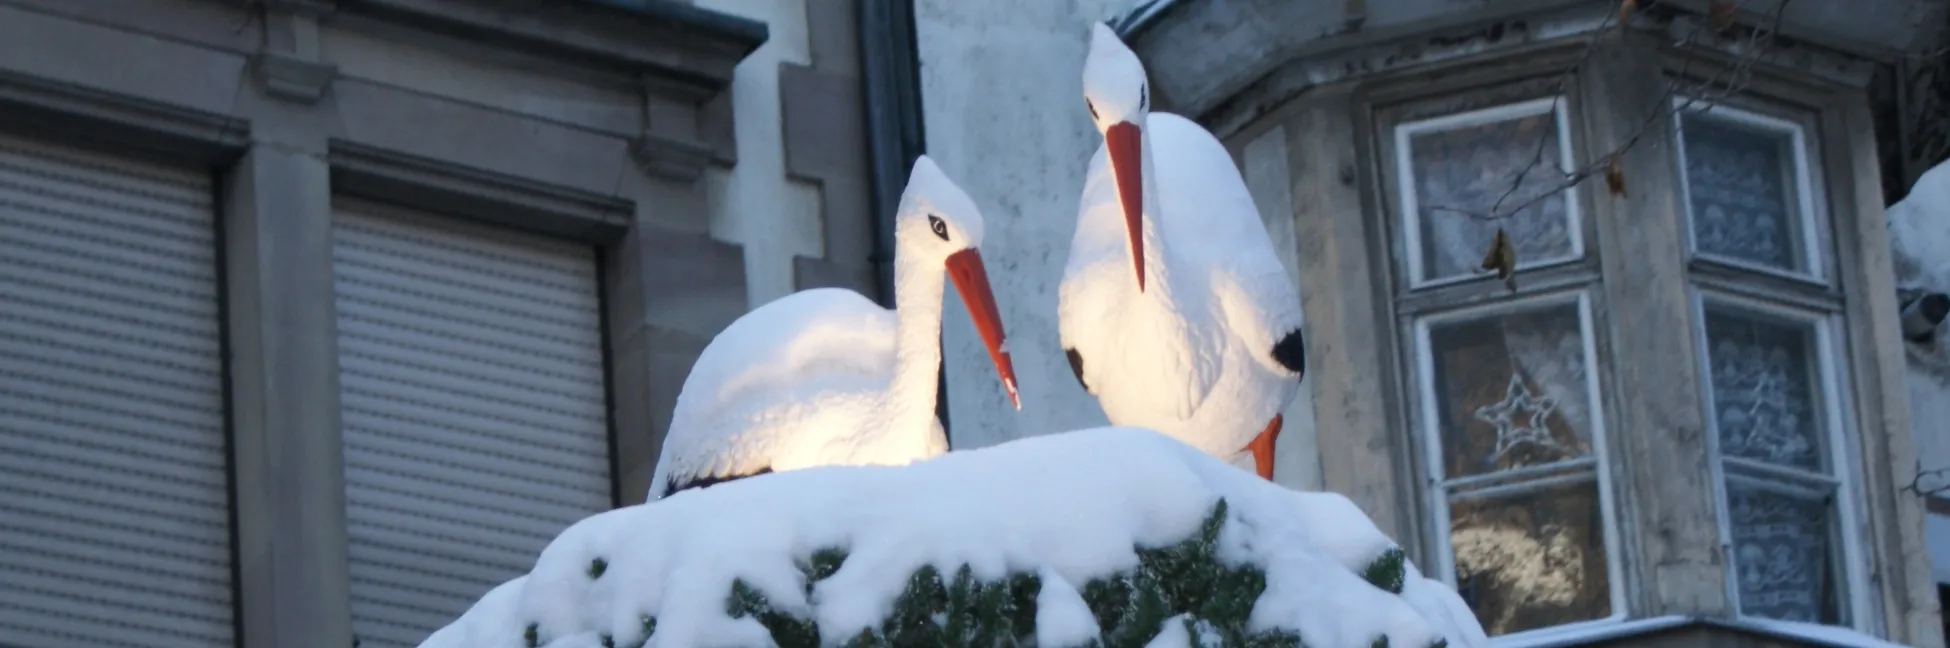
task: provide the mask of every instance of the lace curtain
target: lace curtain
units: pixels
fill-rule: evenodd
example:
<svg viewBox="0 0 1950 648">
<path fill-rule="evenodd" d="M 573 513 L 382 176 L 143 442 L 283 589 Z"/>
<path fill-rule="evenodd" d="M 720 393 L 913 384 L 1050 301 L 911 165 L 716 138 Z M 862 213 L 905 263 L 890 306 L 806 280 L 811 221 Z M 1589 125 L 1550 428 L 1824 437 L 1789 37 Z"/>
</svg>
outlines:
<svg viewBox="0 0 1950 648">
<path fill-rule="evenodd" d="M 1695 246 L 1699 252 L 1793 273 L 1807 269 L 1802 259 L 1797 204 L 1793 194 L 1792 137 L 1747 127 L 1727 120 L 1692 112 L 1682 118 L 1686 177 Z"/>
<path fill-rule="evenodd" d="M 1421 244 L 1421 280 L 1433 281 L 1475 274 L 1498 227 L 1505 229 L 1518 253 L 1520 264 L 1567 258 L 1574 254 L 1565 193 L 1555 194 L 1499 220 L 1482 216 L 1502 198 L 1503 209 L 1524 203 L 1561 182 L 1562 158 L 1554 112 L 1479 125 L 1417 134 L 1410 141 Z M 1526 167 L 1530 169 L 1512 192 L 1512 183 Z"/>
<path fill-rule="evenodd" d="M 1832 550 L 1831 487 L 1817 476 L 1825 472 L 1812 334 L 1805 326 L 1724 310 L 1708 310 L 1705 317 L 1712 391 L 1712 412 L 1718 432 L 1720 452 L 1726 459 L 1728 508 L 1741 610 L 1745 614 L 1792 621 L 1827 622 L 1836 621 Z M 1746 467 L 1748 462 L 1776 469 L 1762 470 Z M 1793 479 L 1796 474 L 1807 474 L 1813 479 Z"/>
</svg>

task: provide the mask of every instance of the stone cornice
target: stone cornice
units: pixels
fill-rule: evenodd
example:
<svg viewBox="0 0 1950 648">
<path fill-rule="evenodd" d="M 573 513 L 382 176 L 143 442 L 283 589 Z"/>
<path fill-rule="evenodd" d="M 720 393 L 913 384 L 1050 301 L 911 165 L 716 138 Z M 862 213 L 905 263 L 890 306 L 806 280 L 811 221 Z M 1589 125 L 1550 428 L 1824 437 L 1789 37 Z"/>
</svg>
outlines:
<svg viewBox="0 0 1950 648">
<path fill-rule="evenodd" d="M 669 0 L 336 0 L 337 12 L 405 25 L 437 33 L 518 50 L 578 65 L 661 79 L 666 87 L 684 88 L 694 101 L 716 95 L 729 85 L 735 66 L 770 37 L 766 24 Z"/>
</svg>

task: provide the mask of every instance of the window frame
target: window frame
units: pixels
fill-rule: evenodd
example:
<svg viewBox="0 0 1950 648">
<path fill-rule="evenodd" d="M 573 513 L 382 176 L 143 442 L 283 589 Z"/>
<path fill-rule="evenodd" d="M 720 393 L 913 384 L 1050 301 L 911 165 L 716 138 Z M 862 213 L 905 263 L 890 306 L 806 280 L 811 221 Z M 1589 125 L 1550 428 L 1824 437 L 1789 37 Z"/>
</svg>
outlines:
<svg viewBox="0 0 1950 648">
<path fill-rule="evenodd" d="M 1825 205 L 1828 193 L 1825 189 L 1826 175 L 1812 160 L 1822 160 L 1817 137 L 1809 137 L 1808 132 L 1819 126 L 1809 119 L 1789 119 L 1769 114 L 1756 104 L 1766 100 L 1749 95 L 1738 95 L 1716 101 L 1708 101 L 1694 97 L 1676 96 L 1671 99 L 1674 170 L 1679 200 L 1678 210 L 1683 219 L 1681 230 L 1689 266 L 1704 263 L 1721 266 L 1729 270 L 1750 272 L 1822 287 L 1832 286 L 1836 274 L 1829 264 L 1832 254 L 1823 254 L 1824 248 L 1833 245 L 1834 237 Z M 1688 113 L 1732 122 L 1741 126 L 1778 133 L 1785 131 L 1791 143 L 1792 165 L 1795 176 L 1794 198 L 1798 230 L 1794 244 L 1805 268 L 1799 271 L 1770 267 L 1764 264 L 1702 251 L 1697 239 L 1684 140 L 1684 121 Z"/>
<path fill-rule="evenodd" d="M 1410 232 L 1419 239 L 1422 216 L 1405 210 L 1417 205 L 1410 171 L 1404 126 L 1458 126 L 1551 112 L 1556 123 L 1561 163 L 1573 169 L 1589 128 L 1582 77 L 1561 79 L 1527 63 L 1549 67 L 1572 64 L 1574 51 L 1528 56 L 1518 68 L 1453 76 L 1440 83 L 1395 86 L 1365 97 L 1363 123 L 1376 175 L 1371 187 L 1381 218 L 1372 240 L 1378 280 L 1395 322 L 1391 369 L 1401 398 L 1396 408 L 1410 432 L 1403 465 L 1419 482 L 1408 494 L 1418 509 L 1416 542 L 1433 577 L 1455 587 L 1447 484 L 1437 478 L 1441 465 L 1440 423 L 1429 411 L 1437 405 L 1428 392 L 1432 359 L 1424 350 L 1427 322 L 1520 309 L 1553 300 L 1575 300 L 1590 374 L 1587 390 L 1594 406 L 1591 473 L 1598 486 L 1611 610 L 1607 617 L 1531 629 L 1492 638 L 1500 643 L 1548 641 L 1561 636 L 1577 636 L 1631 619 L 1637 606 L 1624 507 L 1611 435 L 1616 415 L 1610 363 L 1597 361 L 1610 355 L 1609 324 L 1602 293 L 1602 254 L 1591 219 L 1594 196 L 1581 182 L 1563 190 L 1575 255 L 1518 266 L 1522 281 L 1513 292 L 1491 274 L 1481 272 L 1420 282 L 1421 249 L 1408 243 Z M 1560 474 L 1554 471 L 1540 474 L 1545 480 Z"/>
<path fill-rule="evenodd" d="M 1600 357 L 1598 314 L 1592 303 L 1595 284 L 1575 287 L 1555 287 L 1503 300 L 1468 305 L 1411 316 L 1410 323 L 1412 427 L 1421 447 L 1420 470 L 1426 485 L 1422 497 L 1431 526 L 1426 539 L 1432 554 L 1432 575 L 1453 588 L 1457 586 L 1450 509 L 1456 481 L 1464 481 L 1463 492 L 1542 484 L 1551 480 L 1589 470 L 1596 487 L 1608 573 L 1607 588 L 1611 613 L 1605 617 L 1499 635 L 1495 639 L 1543 637 L 1617 623 L 1631 617 L 1623 552 L 1624 546 L 1610 453 L 1607 420 L 1611 412 Z M 1453 479 L 1443 474 L 1445 456 L 1431 336 L 1432 329 L 1444 323 L 1475 320 L 1568 304 L 1575 305 L 1584 360 L 1587 368 L 1585 392 L 1594 410 L 1590 417 L 1591 456 L 1574 461 L 1586 465 L 1571 468 L 1569 460 L 1533 470 L 1518 469 L 1519 476 L 1487 474 Z"/>
<path fill-rule="evenodd" d="M 1789 476 L 1760 479 L 1769 485 L 1789 479 L 1817 477 L 1832 480 L 1829 563 L 1838 585 L 1847 589 L 1836 596 L 1837 620 L 1833 625 L 1872 634 L 1880 630 L 1882 610 L 1873 581 L 1873 556 L 1866 544 L 1874 533 L 1861 447 L 1857 389 L 1862 389 L 1851 367 L 1849 310 L 1842 292 L 1845 275 L 1839 227 L 1829 159 L 1822 149 L 1824 114 L 1835 107 L 1792 101 L 1771 84 L 1756 84 L 1716 101 L 1674 96 L 1668 137 L 1672 178 L 1679 203 L 1676 208 L 1686 261 L 1684 277 L 1700 390 L 1699 394 L 1719 545 L 1726 567 L 1723 582 L 1730 613 L 1739 618 L 1767 620 L 1742 611 L 1727 483 L 1727 458 L 1722 452 L 1711 374 L 1711 351 L 1704 318 L 1711 305 L 1722 309 L 1806 325 L 1811 335 L 1811 360 L 1816 361 L 1825 471 L 1817 472 L 1771 466 L 1747 472 L 1774 471 Z M 1794 146 L 1801 252 L 1806 260 L 1806 272 L 1793 272 L 1698 251 L 1683 142 L 1682 107 L 1739 123 L 1789 132 Z M 1679 74 L 1668 65 L 1663 80 L 1676 81 Z"/>
<path fill-rule="evenodd" d="M 1858 455 L 1849 439 L 1860 433 L 1851 425 L 1854 404 L 1844 388 L 1850 381 L 1845 350 L 1839 346 L 1834 332 L 1845 325 L 1839 312 L 1813 312 L 1797 307 L 1770 303 L 1753 297 L 1734 295 L 1695 284 L 1688 297 L 1696 325 L 1692 333 L 1700 351 L 1696 370 L 1700 372 L 1702 411 L 1707 414 L 1704 428 L 1718 513 L 1716 522 L 1728 568 L 1725 585 L 1732 613 L 1742 618 L 1767 619 L 1742 612 L 1728 489 L 1727 457 L 1722 452 L 1718 419 L 1713 414 L 1716 395 L 1711 379 L 1711 354 L 1704 316 L 1712 308 L 1791 322 L 1811 334 L 1810 348 L 1817 384 L 1825 471 L 1809 471 L 1790 467 L 1764 466 L 1747 472 L 1776 472 L 1776 477 L 1750 478 L 1770 485 L 1792 479 L 1830 482 L 1829 501 L 1823 504 L 1830 508 L 1830 567 L 1840 571 L 1837 583 L 1847 588 L 1836 600 L 1838 621 L 1832 625 L 1870 632 L 1867 620 L 1877 611 L 1870 600 L 1869 572 L 1873 570 L 1863 544 L 1864 505 L 1861 485 L 1855 474 Z"/>
<path fill-rule="evenodd" d="M 1576 145 L 1572 131 L 1568 92 L 1550 95 L 1395 123 L 1390 126 L 1392 146 L 1386 150 L 1393 159 L 1394 196 L 1397 207 L 1394 220 L 1402 233 L 1401 246 L 1407 290 L 1412 291 L 1470 282 L 1482 278 L 1478 272 L 1431 279 L 1424 279 L 1422 227 L 1424 223 L 1414 182 L 1412 143 L 1414 136 L 1549 114 L 1557 133 L 1558 145 L 1556 155 L 1560 175 L 1574 164 Z M 1518 270 L 1523 271 L 1575 264 L 1588 258 L 1587 230 L 1577 185 L 1563 189 L 1570 255 L 1531 261 L 1519 259 Z"/>
</svg>

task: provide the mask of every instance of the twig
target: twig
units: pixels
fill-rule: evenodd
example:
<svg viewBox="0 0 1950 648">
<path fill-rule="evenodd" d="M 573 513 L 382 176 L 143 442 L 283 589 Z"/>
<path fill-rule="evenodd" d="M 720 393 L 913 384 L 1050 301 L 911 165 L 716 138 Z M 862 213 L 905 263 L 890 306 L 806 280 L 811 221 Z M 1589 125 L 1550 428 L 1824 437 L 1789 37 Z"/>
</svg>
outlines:
<svg viewBox="0 0 1950 648">
<path fill-rule="evenodd" d="M 1950 492 L 1950 468 L 1941 468 L 1926 470 L 1921 469 L 1921 464 L 1919 460 L 1917 473 L 1910 483 L 1902 487 L 1901 491 L 1913 494 L 1919 497 L 1938 497 Z M 1931 488 L 1924 489 L 1921 484 L 1928 478 L 1944 478 L 1942 484 Z"/>
<path fill-rule="evenodd" d="M 1743 89 L 1751 74 L 1752 68 L 1776 39 L 1787 7 L 1793 0 L 1785 0 L 1776 7 L 1771 26 L 1765 29 L 1756 28 L 1749 31 L 1746 44 L 1731 63 L 1698 84 L 1687 84 L 1692 59 L 1687 59 L 1647 115 L 1618 146 L 1572 171 L 1561 171 L 1557 182 L 1508 207 L 1504 203 L 1520 189 L 1524 180 L 1544 162 L 1543 155 L 1555 130 L 1548 130 L 1540 136 L 1530 161 L 1514 175 L 1510 185 L 1486 211 L 1452 205 L 1430 205 L 1431 212 L 1447 212 L 1486 221 L 1502 221 L 1603 172 L 1613 158 L 1627 153 L 1648 135 L 1664 116 L 1681 114 L 1701 103 L 1712 104 Z M 1595 32 L 1579 59 L 1567 68 L 1556 82 L 1552 108 L 1553 115 L 1570 83 L 1596 50 L 1595 44 L 1613 25 L 1608 15 Z M 1694 25 L 1682 43 L 1696 43 L 1711 21 L 1703 20 Z M 1685 97 L 1675 105 L 1675 98 Z"/>
</svg>

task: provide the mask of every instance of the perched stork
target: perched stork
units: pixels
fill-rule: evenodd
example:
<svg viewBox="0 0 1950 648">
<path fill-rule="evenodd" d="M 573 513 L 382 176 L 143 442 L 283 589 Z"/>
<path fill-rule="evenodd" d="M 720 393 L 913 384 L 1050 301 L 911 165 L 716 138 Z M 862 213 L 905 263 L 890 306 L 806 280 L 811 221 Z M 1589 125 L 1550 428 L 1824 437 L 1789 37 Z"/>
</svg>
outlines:
<svg viewBox="0 0 1950 648">
<path fill-rule="evenodd" d="M 1085 105 L 1105 143 L 1091 159 L 1059 302 L 1060 339 L 1077 380 L 1097 399 L 1112 424 L 1152 428 L 1227 460 L 1249 451 L 1260 476 L 1270 479 L 1282 412 L 1295 395 L 1305 368 L 1298 293 L 1276 255 L 1249 192 L 1225 148 L 1205 129 L 1177 115 L 1150 112 L 1147 75 L 1137 56 L 1104 24 L 1096 24 L 1083 70 Z"/>
<path fill-rule="evenodd" d="M 832 288 L 805 290 L 763 305 L 733 322 L 704 349 L 681 389 L 648 496 L 651 501 L 684 490 L 756 474 L 825 465 L 904 464 L 946 452 L 947 440 L 935 414 L 945 279 L 952 279 L 986 346 L 1012 403 L 1020 407 L 1011 358 L 1003 348 L 1004 332 L 979 249 L 985 228 L 976 204 L 925 155 L 915 163 L 896 215 L 895 310 L 884 309 L 856 292 Z"/>
</svg>

